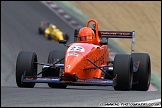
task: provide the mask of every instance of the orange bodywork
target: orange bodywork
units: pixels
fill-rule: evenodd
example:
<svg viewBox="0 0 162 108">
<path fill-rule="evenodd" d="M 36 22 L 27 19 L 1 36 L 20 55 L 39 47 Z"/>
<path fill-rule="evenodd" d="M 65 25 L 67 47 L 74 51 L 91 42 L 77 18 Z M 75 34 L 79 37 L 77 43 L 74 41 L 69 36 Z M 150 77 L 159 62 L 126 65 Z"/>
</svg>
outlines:
<svg viewBox="0 0 162 108">
<path fill-rule="evenodd" d="M 95 41 L 93 44 L 89 43 L 77 42 L 70 44 L 66 52 L 64 61 L 64 71 L 62 75 L 65 77 L 69 77 L 70 78 L 66 81 L 71 80 L 70 77 L 71 76 L 75 76 L 78 78 L 101 78 L 101 70 L 97 68 L 90 62 L 87 59 L 91 60 L 94 63 L 98 66 L 107 66 L 110 58 L 109 57 L 109 50 L 107 46 L 108 45 L 100 45 L 100 37 L 98 33 L 98 23 L 96 22 L 97 21 L 92 19 L 87 21 L 86 26 L 87 27 L 90 25 L 88 24 L 92 22 L 94 23 L 96 28 L 95 29 Z"/>
</svg>

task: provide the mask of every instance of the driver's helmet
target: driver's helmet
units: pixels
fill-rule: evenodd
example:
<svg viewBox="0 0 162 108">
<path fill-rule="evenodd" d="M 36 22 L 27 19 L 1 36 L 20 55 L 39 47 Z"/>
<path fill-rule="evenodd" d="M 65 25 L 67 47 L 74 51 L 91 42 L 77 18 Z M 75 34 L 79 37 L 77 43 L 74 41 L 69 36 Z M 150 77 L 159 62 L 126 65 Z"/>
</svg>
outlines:
<svg viewBox="0 0 162 108">
<path fill-rule="evenodd" d="M 93 40 L 95 35 L 93 30 L 91 28 L 87 27 L 84 27 L 80 29 L 78 33 L 78 40 L 79 42 L 83 42 L 92 43 Z"/>
<path fill-rule="evenodd" d="M 55 29 L 57 27 L 53 24 L 50 24 L 49 27 L 51 29 Z"/>
<path fill-rule="evenodd" d="M 52 29 L 55 29 L 57 27 L 54 25 L 52 25 Z"/>
</svg>

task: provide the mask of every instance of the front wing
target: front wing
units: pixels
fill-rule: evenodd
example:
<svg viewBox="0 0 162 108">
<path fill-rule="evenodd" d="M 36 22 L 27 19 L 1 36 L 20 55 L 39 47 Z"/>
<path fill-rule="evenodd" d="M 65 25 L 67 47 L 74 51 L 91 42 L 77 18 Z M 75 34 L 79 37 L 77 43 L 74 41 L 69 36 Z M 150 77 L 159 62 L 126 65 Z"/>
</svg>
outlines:
<svg viewBox="0 0 162 108">
<path fill-rule="evenodd" d="M 61 84 L 59 83 L 70 85 L 78 85 L 87 86 L 85 85 L 92 86 L 111 86 L 113 85 L 113 81 L 112 80 L 104 79 L 93 78 L 83 79 L 78 79 L 78 80 L 74 82 L 70 81 L 62 81 L 61 82 L 60 77 L 34 77 L 26 76 L 22 75 L 22 82 L 31 83 L 56 83 Z"/>
</svg>

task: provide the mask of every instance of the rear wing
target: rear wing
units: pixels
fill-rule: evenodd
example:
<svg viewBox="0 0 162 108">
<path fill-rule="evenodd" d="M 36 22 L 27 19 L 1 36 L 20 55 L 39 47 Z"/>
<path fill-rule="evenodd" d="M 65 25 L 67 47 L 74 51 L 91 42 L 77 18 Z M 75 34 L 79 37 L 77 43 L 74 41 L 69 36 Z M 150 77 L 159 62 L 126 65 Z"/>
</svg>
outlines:
<svg viewBox="0 0 162 108">
<path fill-rule="evenodd" d="M 134 53 L 134 49 L 135 39 L 135 31 L 99 31 L 99 36 L 102 38 L 108 38 L 106 39 L 111 38 L 127 38 L 132 39 L 132 45 L 131 52 Z"/>
</svg>

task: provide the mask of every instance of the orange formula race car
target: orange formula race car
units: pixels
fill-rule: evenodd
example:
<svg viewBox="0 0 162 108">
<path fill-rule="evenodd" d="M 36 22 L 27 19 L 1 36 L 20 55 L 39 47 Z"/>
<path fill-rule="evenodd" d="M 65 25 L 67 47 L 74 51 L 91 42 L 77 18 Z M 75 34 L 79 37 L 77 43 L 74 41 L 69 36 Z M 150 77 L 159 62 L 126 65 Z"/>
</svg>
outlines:
<svg viewBox="0 0 162 108">
<path fill-rule="evenodd" d="M 74 42 L 66 46 L 66 40 L 59 41 L 60 44 L 64 44 L 67 48 L 66 51 L 52 50 L 49 54 L 48 59 L 48 63 L 38 63 L 37 56 L 35 52 L 21 51 L 18 55 L 16 65 L 16 81 L 18 87 L 22 87 L 33 88 L 35 85 L 35 83 L 47 83 L 49 87 L 54 88 L 65 88 L 69 85 L 95 86 L 113 86 L 115 90 L 121 90 L 128 91 L 132 90 L 147 91 L 150 85 L 151 67 L 151 63 L 149 54 L 145 53 L 134 53 L 134 45 L 135 31 L 98 31 L 98 25 L 97 20 L 91 19 L 86 22 L 86 26 L 78 30 L 76 29 L 74 32 Z M 131 54 L 116 54 L 114 59 L 112 62 L 110 59 L 108 43 L 108 38 L 128 38 L 132 39 L 132 50 Z M 42 64 L 42 71 L 37 74 L 37 66 Z M 92 22 L 95 28 L 90 28 L 89 26 Z M 40 75 L 41 73 L 41 77 L 37 77 Z"/>
</svg>

